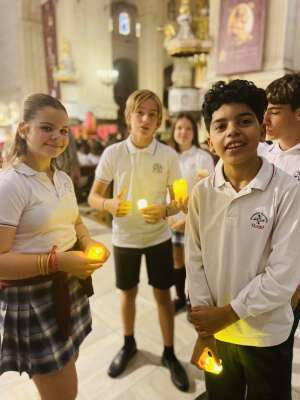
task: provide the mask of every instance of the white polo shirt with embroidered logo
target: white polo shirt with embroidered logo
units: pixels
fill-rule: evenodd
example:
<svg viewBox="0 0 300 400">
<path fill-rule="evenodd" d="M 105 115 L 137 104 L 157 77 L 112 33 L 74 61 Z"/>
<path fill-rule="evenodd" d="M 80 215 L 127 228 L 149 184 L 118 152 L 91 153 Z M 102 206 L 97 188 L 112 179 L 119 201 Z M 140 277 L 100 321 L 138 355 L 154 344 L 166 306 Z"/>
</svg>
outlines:
<svg viewBox="0 0 300 400">
<path fill-rule="evenodd" d="M 16 235 L 11 251 L 19 253 L 36 253 L 49 252 L 53 245 L 57 245 L 59 252 L 65 251 L 71 248 L 76 241 L 76 234 L 74 225 L 79 213 L 78 207 L 73 186 L 71 179 L 65 172 L 58 170 L 54 171 L 53 179 L 54 183 L 52 183 L 46 173 L 35 171 L 24 163 L 20 163 L 16 167 L 0 170 L 0 225 L 5 226 L 11 226 L 16 228 Z"/>
<path fill-rule="evenodd" d="M 300 184 L 300 143 L 287 150 L 282 151 L 277 141 L 271 145 L 264 145 L 263 143 L 259 145 L 258 150 L 259 154 L 264 157 L 269 161 L 296 179 Z"/>
<path fill-rule="evenodd" d="M 263 163 L 255 178 L 239 192 L 235 191 L 229 182 L 225 180 L 223 173 L 223 162 L 219 162 L 213 175 L 200 182 L 194 187 L 190 200 L 186 231 L 186 264 L 189 293 L 192 305 L 213 305 L 222 306 L 230 303 L 240 320 L 217 333 L 215 337 L 224 342 L 261 347 L 278 345 L 288 338 L 293 322 L 293 313 L 290 301 L 300 279 L 299 258 L 300 216 L 300 187 L 295 180 L 263 158 Z"/>
<path fill-rule="evenodd" d="M 148 147 L 141 149 L 135 147 L 130 138 L 110 146 L 106 148 L 101 157 L 95 173 L 96 180 L 108 183 L 113 182 L 113 195 L 114 197 L 126 187 L 126 193 L 125 200 L 132 201 L 132 209 L 128 215 L 124 217 L 113 217 L 113 232 L 112 241 L 113 245 L 121 247 L 142 248 L 152 246 L 163 242 L 169 239 L 171 235 L 166 220 L 161 220 L 157 223 L 153 224 L 146 223 L 137 207 L 137 201 L 141 199 L 146 199 L 149 204 L 166 204 L 166 200 L 167 188 L 171 186 L 175 180 L 181 176 L 177 153 L 172 148 L 153 139 Z"/>
</svg>

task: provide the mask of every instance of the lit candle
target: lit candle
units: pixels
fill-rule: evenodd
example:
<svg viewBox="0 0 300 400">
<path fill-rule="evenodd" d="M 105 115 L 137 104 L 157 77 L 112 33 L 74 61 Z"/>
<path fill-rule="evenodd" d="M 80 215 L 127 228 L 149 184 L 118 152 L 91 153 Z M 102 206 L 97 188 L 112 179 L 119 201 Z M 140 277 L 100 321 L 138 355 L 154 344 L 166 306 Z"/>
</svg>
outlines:
<svg viewBox="0 0 300 400">
<path fill-rule="evenodd" d="M 98 246 L 92 246 L 88 249 L 87 253 L 87 257 L 91 259 L 96 260 L 103 261 L 105 257 L 106 253 L 106 249 L 102 246 L 100 245 L 96 245 Z"/>
<path fill-rule="evenodd" d="M 141 199 L 137 201 L 137 206 L 139 210 L 147 207 L 148 205 L 148 203 L 146 199 Z"/>
<path fill-rule="evenodd" d="M 198 361 L 199 366 L 202 368 L 207 372 L 209 372 L 217 375 L 220 374 L 223 369 L 223 366 L 221 365 L 221 361 L 220 359 L 220 364 L 217 363 L 215 359 L 212 355 L 210 350 L 206 347 L 202 353 Z"/>
<path fill-rule="evenodd" d="M 172 186 L 173 187 L 174 197 L 176 201 L 185 201 L 188 196 L 187 183 L 188 182 L 184 179 L 177 179 L 179 180 L 175 180 Z"/>
</svg>

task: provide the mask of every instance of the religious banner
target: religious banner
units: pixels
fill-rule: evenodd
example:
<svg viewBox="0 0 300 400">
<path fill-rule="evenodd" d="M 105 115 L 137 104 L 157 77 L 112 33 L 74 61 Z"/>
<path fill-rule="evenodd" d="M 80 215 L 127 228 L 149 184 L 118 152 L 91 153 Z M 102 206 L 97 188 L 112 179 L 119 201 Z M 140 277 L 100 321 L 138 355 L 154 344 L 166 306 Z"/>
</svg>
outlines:
<svg viewBox="0 0 300 400">
<path fill-rule="evenodd" d="M 59 97 L 59 86 L 58 82 L 54 80 L 53 73 L 55 68 L 58 64 L 58 59 L 56 37 L 55 9 L 56 0 L 41 0 L 41 8 L 42 20 L 44 43 L 44 47 L 46 63 L 46 69 L 48 86 L 48 90 L 49 94 L 55 97 Z"/>
<path fill-rule="evenodd" d="M 216 63 L 216 68 L 217 74 L 234 74 L 260 70 L 262 67 L 262 62 L 264 38 L 264 30 L 266 11 L 266 0 L 222 0 L 220 8 L 218 47 Z"/>
</svg>

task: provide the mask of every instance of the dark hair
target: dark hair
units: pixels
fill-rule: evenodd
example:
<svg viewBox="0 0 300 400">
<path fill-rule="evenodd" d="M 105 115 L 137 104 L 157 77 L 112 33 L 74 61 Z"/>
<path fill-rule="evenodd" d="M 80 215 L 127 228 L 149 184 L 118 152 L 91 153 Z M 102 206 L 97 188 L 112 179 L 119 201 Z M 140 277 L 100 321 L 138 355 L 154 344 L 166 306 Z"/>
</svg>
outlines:
<svg viewBox="0 0 300 400">
<path fill-rule="evenodd" d="M 199 148 L 198 131 L 197 123 L 196 122 L 192 115 L 186 112 L 182 112 L 177 115 L 175 119 L 172 123 L 171 134 L 171 138 L 172 144 L 174 148 L 177 152 L 180 152 L 179 146 L 177 142 L 176 142 L 174 138 L 174 134 L 177 122 L 182 119 L 187 119 L 191 122 L 192 128 L 193 133 L 192 144 L 193 145 Z"/>
<path fill-rule="evenodd" d="M 41 93 L 37 93 L 31 95 L 25 99 L 23 109 L 23 121 L 27 123 L 31 121 L 36 115 L 40 110 L 46 107 L 51 107 L 63 111 L 67 114 L 66 108 L 63 105 L 59 100 L 47 94 Z M 11 145 L 7 155 L 5 158 L 5 165 L 9 166 L 15 162 L 19 158 L 26 153 L 27 149 L 26 140 L 20 136 L 18 129 L 15 135 L 14 141 Z"/>
<path fill-rule="evenodd" d="M 267 101 L 273 104 L 285 104 L 290 105 L 293 111 L 299 107 L 300 107 L 300 72 L 297 73 L 287 74 L 282 77 L 275 80 L 268 85 L 266 89 Z"/>
<path fill-rule="evenodd" d="M 238 103 L 242 103 L 250 107 L 256 116 L 259 123 L 263 122 L 264 113 L 267 107 L 267 98 L 264 90 L 255 86 L 253 82 L 245 80 L 236 79 L 226 83 L 223 81 L 217 81 L 205 95 L 202 110 L 206 128 L 209 131 L 213 113 L 225 104 Z"/>
</svg>

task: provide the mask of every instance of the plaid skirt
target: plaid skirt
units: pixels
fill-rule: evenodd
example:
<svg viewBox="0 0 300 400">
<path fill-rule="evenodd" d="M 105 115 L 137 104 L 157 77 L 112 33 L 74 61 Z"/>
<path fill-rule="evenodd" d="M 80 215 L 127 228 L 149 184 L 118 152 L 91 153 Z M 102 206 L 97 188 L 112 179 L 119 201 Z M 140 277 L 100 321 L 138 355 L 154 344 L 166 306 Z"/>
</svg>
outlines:
<svg viewBox="0 0 300 400">
<path fill-rule="evenodd" d="M 77 278 L 71 276 L 68 280 L 71 308 L 71 334 L 66 342 L 62 339 L 55 315 L 51 281 L 34 285 L 22 286 L 13 286 L 0 289 L 0 374 L 9 371 L 26 372 L 31 377 L 36 374 L 49 373 L 61 369 L 79 350 L 80 345 L 91 330 L 91 316 L 89 302 L 87 296 L 83 293 L 82 288 Z"/>
</svg>

